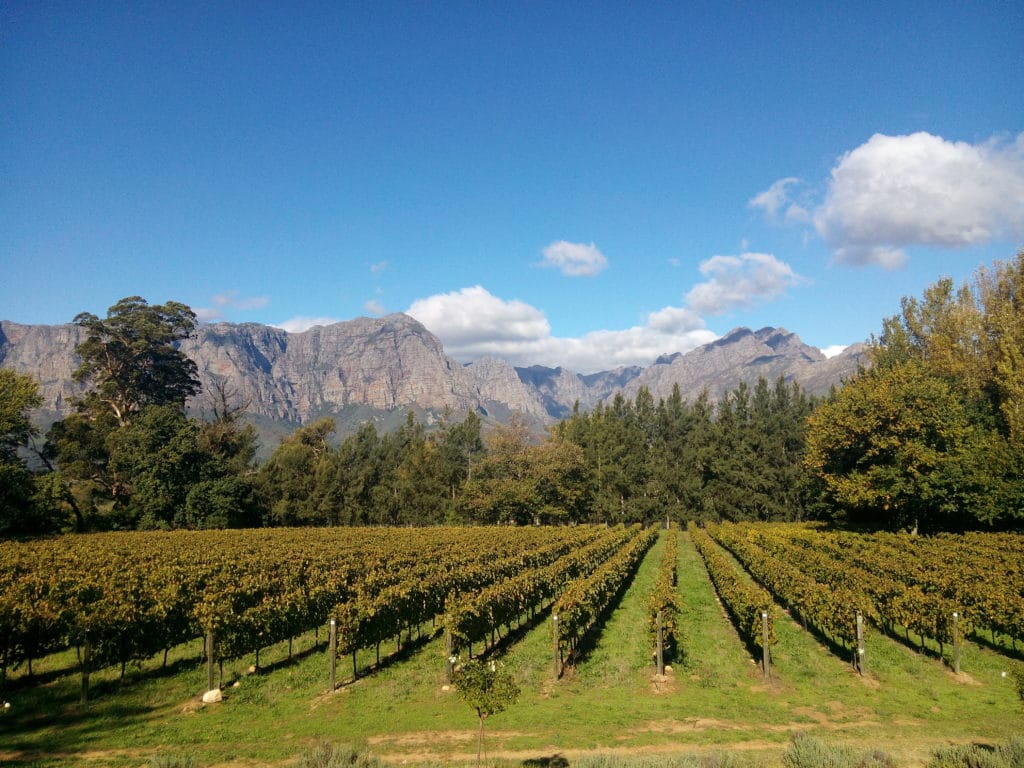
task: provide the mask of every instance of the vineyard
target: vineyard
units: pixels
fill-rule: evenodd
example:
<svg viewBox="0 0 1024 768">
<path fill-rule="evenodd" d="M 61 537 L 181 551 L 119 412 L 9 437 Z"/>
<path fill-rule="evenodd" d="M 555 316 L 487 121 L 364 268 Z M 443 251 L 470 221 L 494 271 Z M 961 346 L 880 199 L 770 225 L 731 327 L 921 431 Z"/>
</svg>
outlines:
<svg viewBox="0 0 1024 768">
<path fill-rule="evenodd" d="M 232 729 L 273 712 L 275 740 L 258 748 L 280 760 L 300 752 L 302 733 L 388 745 L 391 733 L 460 732 L 458 702 L 445 694 L 459 659 L 485 655 L 514 668 L 528 703 L 502 715 L 517 725 L 501 742 L 509 753 L 651 746 L 667 752 L 670 735 L 697 749 L 761 738 L 770 754 L 792 731 L 817 727 L 855 743 L 882 726 L 898 750 L 920 738 L 999 739 L 1020 730 L 1024 717 L 1011 680 L 1024 648 L 1024 540 L 1014 534 L 920 537 L 842 532 L 805 525 L 747 523 L 662 532 L 634 527 L 349 528 L 98 534 L 0 545 L 0 680 L 12 710 L 0 719 L 1 760 L 37 762 L 55 743 L 74 755 L 90 718 L 131 708 L 140 690 L 169 717 L 153 742 L 142 722 L 121 721 L 107 738 L 89 730 L 89 748 L 109 749 L 130 741 L 144 755 L 160 745 L 202 745 L 205 750 L 240 736 Z M 296 712 L 335 711 L 312 732 L 285 716 L 285 739 L 276 722 L 286 701 Z M 182 707 L 212 728 L 208 735 L 178 731 Z M 460 751 L 447 737 L 434 744 L 429 759 L 457 759 Z M 195 702 L 209 689 L 223 690 L 225 701 L 205 710 Z M 59 701 L 59 712 L 39 715 L 44 701 Z M 376 725 L 360 717 L 385 708 Z"/>
</svg>

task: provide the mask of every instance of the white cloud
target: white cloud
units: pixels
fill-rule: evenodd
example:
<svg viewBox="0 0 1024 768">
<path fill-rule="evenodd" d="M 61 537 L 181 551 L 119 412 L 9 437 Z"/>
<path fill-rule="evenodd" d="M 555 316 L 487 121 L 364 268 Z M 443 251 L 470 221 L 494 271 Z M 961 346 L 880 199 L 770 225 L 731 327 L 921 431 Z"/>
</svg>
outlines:
<svg viewBox="0 0 1024 768">
<path fill-rule="evenodd" d="M 678 351 L 684 352 L 714 340 L 718 336 L 705 328 L 703 321 L 695 312 L 684 308 L 668 307 L 650 314 L 646 324 L 623 330 L 598 330 L 577 338 L 559 338 L 552 335 L 549 322 L 542 311 L 520 300 L 505 300 L 494 296 L 480 285 L 450 293 L 431 296 L 414 302 L 406 311 L 441 339 L 447 354 L 462 362 L 470 362 L 484 356 L 500 357 L 515 365 L 534 365 L 563 366 L 578 372 L 592 372 L 622 365 L 648 365 L 659 355 Z"/>
<path fill-rule="evenodd" d="M 800 184 L 800 180 L 795 177 L 787 177 L 774 182 L 768 189 L 758 194 L 748 202 L 749 207 L 762 210 L 768 220 L 774 223 L 778 223 L 783 220 L 790 223 L 800 223 L 809 221 L 812 217 L 806 207 L 793 199 L 790 189 Z"/>
<path fill-rule="evenodd" d="M 758 194 L 748 202 L 749 207 L 761 209 L 769 220 L 776 221 L 780 218 L 780 211 L 793 205 L 789 195 L 788 188 L 800 182 L 797 177 L 787 177 L 774 182 L 768 189 Z"/>
<path fill-rule="evenodd" d="M 586 244 L 558 241 L 550 244 L 542 250 L 543 258 L 542 265 L 557 267 L 563 275 L 575 277 L 580 276 L 595 276 L 605 269 L 609 265 L 607 259 L 594 243 Z"/>
<path fill-rule="evenodd" d="M 830 345 L 820 350 L 825 356 L 827 358 L 832 358 L 842 353 L 850 345 Z"/>
<path fill-rule="evenodd" d="M 389 265 L 388 261 L 384 260 L 370 265 L 369 269 L 371 273 L 376 274 L 380 273 L 388 269 Z"/>
<path fill-rule="evenodd" d="M 527 339 L 537 339 L 550 335 L 550 326 L 543 312 L 519 300 L 506 301 L 494 296 L 480 285 L 447 294 L 437 294 L 414 302 L 406 312 L 441 337 L 444 342 L 459 346 L 476 344 L 482 339 L 492 340 L 497 343 L 512 343 Z"/>
<path fill-rule="evenodd" d="M 364 308 L 370 315 L 380 316 L 386 314 L 386 310 L 382 302 L 373 298 L 372 300 L 367 300 L 364 304 Z"/>
<path fill-rule="evenodd" d="M 811 210 L 790 200 L 795 178 L 783 178 L 749 201 L 751 206 L 761 209 L 774 221 L 785 206 L 787 220 L 810 221 L 832 251 L 836 261 L 857 266 L 875 264 L 891 271 L 905 264 L 907 247 L 964 248 L 1004 239 L 1012 240 L 1024 236 L 1024 132 L 1011 141 L 994 139 L 980 144 L 950 141 L 925 132 L 899 136 L 873 135 L 867 142 L 840 157 L 831 172 L 823 202 Z"/>
<path fill-rule="evenodd" d="M 693 287 L 686 295 L 685 299 L 688 306 L 700 314 L 720 315 L 732 310 L 748 308 L 760 303 L 778 298 L 789 288 L 805 281 L 802 277 L 795 273 L 789 265 L 770 254 L 756 253 L 745 253 L 739 256 L 715 256 L 701 263 L 700 271 L 711 279 Z"/>
<path fill-rule="evenodd" d="M 341 321 L 337 319 L 328 317 L 314 317 L 298 316 L 283 322 L 272 325 L 289 333 L 300 333 L 317 326 L 321 326 L 330 325 Z"/>
<path fill-rule="evenodd" d="M 703 327 L 703 320 L 692 310 L 682 307 L 665 307 L 648 315 L 647 326 L 661 333 L 670 334 L 690 331 Z"/>
<path fill-rule="evenodd" d="M 213 322 L 223 318 L 223 313 L 218 309 L 201 307 L 199 308 L 194 308 L 193 310 L 198 320 L 202 322 Z"/>
<path fill-rule="evenodd" d="M 271 302 L 268 296 L 250 297 L 240 297 L 237 291 L 231 290 L 213 295 L 210 300 L 214 307 L 200 307 L 193 310 L 200 321 L 211 322 L 224 319 L 226 310 L 248 310 L 264 308 Z"/>
<path fill-rule="evenodd" d="M 237 291 L 233 290 L 214 295 L 212 298 L 213 303 L 220 307 L 224 307 L 243 310 L 258 309 L 266 307 L 270 302 L 270 298 L 265 296 L 251 297 L 240 297 Z"/>
</svg>

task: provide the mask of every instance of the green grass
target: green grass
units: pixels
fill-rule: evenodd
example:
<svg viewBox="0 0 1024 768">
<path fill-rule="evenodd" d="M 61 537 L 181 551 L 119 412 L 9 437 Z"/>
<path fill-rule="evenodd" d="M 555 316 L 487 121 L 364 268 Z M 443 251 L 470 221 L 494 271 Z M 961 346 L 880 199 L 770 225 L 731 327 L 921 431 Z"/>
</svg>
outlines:
<svg viewBox="0 0 1024 768">
<path fill-rule="evenodd" d="M 695 550 L 684 535 L 679 546 L 679 586 L 684 608 L 684 657 L 663 680 L 655 677 L 643 608 L 663 549 L 660 542 L 654 546 L 579 665 L 554 681 L 550 618 L 546 613 L 499 650 L 523 691 L 520 702 L 487 722 L 485 747 L 492 763 L 537 766 L 634 765 L 779 766 L 796 732 L 853 751 L 882 750 L 899 766 L 924 766 L 935 750 L 957 744 L 999 744 L 1024 730 L 1024 713 L 1010 674 L 1020 663 L 965 642 L 959 678 L 940 661 L 873 631 L 867 642 L 868 675 L 862 676 L 784 614 L 779 617 L 772 679 L 767 682 L 723 614 Z M 327 656 L 310 634 L 295 641 L 295 659 L 287 663 L 287 643 L 262 651 L 263 673 L 247 675 L 252 658 L 225 664 L 225 702 L 204 707 L 197 703 L 207 681 L 197 641 L 172 652 L 170 671 L 161 672 L 159 657 L 130 672 L 119 688 L 116 668 L 92 673 L 92 701 L 82 706 L 73 651 L 36 663 L 37 685 L 24 685 L 22 669 L 11 673 L 5 698 L 13 707 L 0 717 L 0 765 L 138 766 L 151 764 L 209 766 L 291 765 L 321 742 L 354 746 L 389 763 L 438 764 L 475 760 L 476 715 L 445 686 L 443 640 L 436 634 L 351 683 L 350 661 L 339 659 L 338 676 L 346 684 L 330 694 Z M 376 661 L 372 650 L 360 652 L 357 663 L 364 670 Z"/>
</svg>

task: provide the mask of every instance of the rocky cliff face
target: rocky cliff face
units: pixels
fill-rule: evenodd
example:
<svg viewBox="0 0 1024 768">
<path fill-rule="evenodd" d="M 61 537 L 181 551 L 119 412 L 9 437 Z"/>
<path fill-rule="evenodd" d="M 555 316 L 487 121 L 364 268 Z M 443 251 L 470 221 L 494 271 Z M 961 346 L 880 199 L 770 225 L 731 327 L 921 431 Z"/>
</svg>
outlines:
<svg viewBox="0 0 1024 768">
<path fill-rule="evenodd" d="M 72 324 L 55 326 L 23 325 L 7 321 L 0 321 L 0 365 L 32 376 L 38 381 L 45 408 L 60 418 L 71 412 L 73 400 L 83 394 L 85 390 L 83 386 L 73 381 L 72 376 L 80 362 L 73 349 L 85 339 L 80 328 Z"/>
<path fill-rule="evenodd" d="M 407 315 L 397 314 L 377 319 L 363 318 L 313 329 L 293 335 L 279 329 L 253 324 L 235 325 L 223 323 L 201 327 L 194 337 L 184 342 L 181 349 L 195 361 L 205 390 L 213 380 L 223 381 L 251 410 L 269 418 L 300 422 L 352 405 L 363 405 L 384 411 L 414 405 L 427 409 L 463 410 L 478 406 L 469 378 L 458 364 L 444 355 L 440 341 Z"/>
<path fill-rule="evenodd" d="M 542 402 L 521 378 L 516 369 L 504 360 L 488 357 L 477 360 L 466 366 L 464 370 L 472 382 L 474 392 L 482 409 L 502 420 L 504 414 L 518 411 L 542 422 L 549 420 L 550 416 Z"/>
<path fill-rule="evenodd" d="M 772 383 L 780 376 L 797 381 L 812 394 L 824 394 L 830 386 L 853 374 L 864 355 L 860 345 L 830 360 L 785 329 L 736 329 L 719 340 L 684 354 L 664 355 L 647 368 L 629 367 L 583 376 L 564 369 L 538 366 L 516 369 L 503 360 L 484 358 L 464 367 L 446 356 L 439 340 L 418 322 L 402 313 L 374 319 L 362 318 L 293 334 L 266 325 L 222 323 L 202 326 L 181 347 L 196 363 L 204 390 L 209 393 L 215 383 L 222 384 L 255 417 L 294 425 L 355 407 L 384 411 L 413 408 L 429 412 L 475 410 L 496 421 L 505 421 L 517 410 L 537 426 L 569 415 L 576 402 L 585 411 L 620 391 L 631 399 L 643 385 L 657 398 L 668 397 L 677 382 L 684 398 L 693 400 L 706 388 L 713 400 L 736 387 L 742 379 L 752 384 L 762 375 Z M 46 410 L 57 419 L 70 412 L 72 402 L 84 389 L 71 379 L 79 361 L 73 350 L 84 339 L 77 325 L 30 326 L 0 322 L 0 365 L 33 375 L 39 380 Z M 192 406 L 204 408 L 204 394 Z"/>
<path fill-rule="evenodd" d="M 737 328 L 715 341 L 683 355 L 663 357 L 624 386 L 623 391 L 627 397 L 634 397 L 639 387 L 646 386 L 656 399 L 670 396 L 674 384 L 678 383 L 683 398 L 692 401 L 706 390 L 713 402 L 745 381 L 752 386 L 761 376 L 771 384 L 780 377 L 798 382 L 811 394 L 824 394 L 832 383 L 837 383 L 854 372 L 862 356 L 863 347 L 859 345 L 832 359 L 827 359 L 821 351 L 805 344 L 794 334 L 782 328 L 764 328 L 755 332 L 747 328 Z"/>
</svg>

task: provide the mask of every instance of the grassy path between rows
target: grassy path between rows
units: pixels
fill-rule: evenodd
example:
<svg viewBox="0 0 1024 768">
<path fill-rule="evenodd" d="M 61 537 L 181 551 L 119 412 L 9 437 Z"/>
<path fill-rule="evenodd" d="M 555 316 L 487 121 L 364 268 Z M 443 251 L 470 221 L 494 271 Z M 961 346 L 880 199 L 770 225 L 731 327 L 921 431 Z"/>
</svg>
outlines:
<svg viewBox="0 0 1024 768">
<path fill-rule="evenodd" d="M 987 650 L 966 644 L 961 675 L 956 677 L 941 664 L 875 632 L 867 639 L 869 674 L 864 678 L 784 614 L 780 616 L 773 678 L 767 683 L 724 615 L 696 551 L 684 533 L 679 549 L 679 587 L 684 606 L 685 656 L 663 679 L 655 677 L 643 611 L 664 548 L 661 540 L 651 549 L 619 603 L 610 611 L 587 656 L 554 682 L 550 617 L 544 613 L 496 656 L 515 676 L 523 691 L 520 702 L 487 722 L 486 747 L 489 757 L 509 765 L 603 753 L 625 756 L 734 754 L 732 765 L 774 766 L 794 731 L 805 731 L 830 741 L 886 750 L 900 766 L 921 766 L 935 747 L 962 741 L 1001 742 L 1024 729 L 1024 713 L 1008 679 L 1000 677 L 1011 662 Z M 57 674 L 43 685 L 11 690 L 12 711 L 0 717 L 0 763 L 7 765 L 142 766 L 153 756 L 192 755 L 198 766 L 290 765 L 305 748 L 321 740 L 363 746 L 389 763 L 440 764 L 475 760 L 476 715 L 445 686 L 443 641 L 437 634 L 370 674 L 329 694 L 327 657 L 308 634 L 295 642 L 296 659 L 286 664 L 287 644 L 264 650 L 260 660 L 272 670 L 246 675 L 249 659 L 226 665 L 225 676 L 239 685 L 226 688 L 224 703 L 204 707 L 197 703 L 206 679 L 194 645 L 176 650 L 169 673 L 157 674 L 160 660 L 151 660 L 118 691 L 115 669 L 93 675 L 95 701 L 80 706 L 78 674 Z M 74 665 L 68 654 L 41 662 L 38 671 Z M 361 668 L 375 661 L 370 650 L 359 655 Z M 340 679 L 351 673 L 343 659 L 338 666 Z"/>
</svg>

